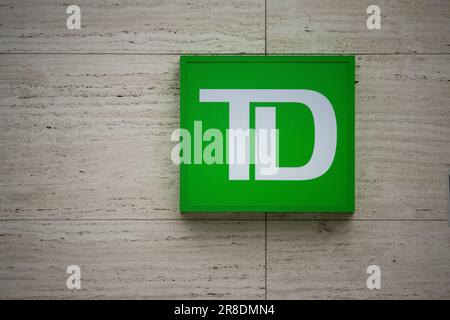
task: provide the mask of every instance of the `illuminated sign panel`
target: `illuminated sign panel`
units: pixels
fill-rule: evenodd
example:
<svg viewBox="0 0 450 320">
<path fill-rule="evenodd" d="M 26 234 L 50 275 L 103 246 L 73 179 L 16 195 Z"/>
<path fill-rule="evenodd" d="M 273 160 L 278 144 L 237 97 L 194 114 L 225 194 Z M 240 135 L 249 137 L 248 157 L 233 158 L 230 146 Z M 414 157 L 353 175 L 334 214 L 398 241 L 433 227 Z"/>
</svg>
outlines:
<svg viewBox="0 0 450 320">
<path fill-rule="evenodd" d="M 341 56 L 181 56 L 180 137 L 180 211 L 187 212 L 354 212 L 354 57 Z"/>
</svg>

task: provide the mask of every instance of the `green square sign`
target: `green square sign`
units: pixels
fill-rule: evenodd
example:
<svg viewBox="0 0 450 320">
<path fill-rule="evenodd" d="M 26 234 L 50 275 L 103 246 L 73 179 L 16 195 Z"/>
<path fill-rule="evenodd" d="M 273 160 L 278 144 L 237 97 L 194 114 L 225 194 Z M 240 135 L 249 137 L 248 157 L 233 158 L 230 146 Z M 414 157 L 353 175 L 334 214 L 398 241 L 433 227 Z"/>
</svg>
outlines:
<svg viewBox="0 0 450 320">
<path fill-rule="evenodd" d="M 180 212 L 354 212 L 354 79 L 354 56 L 181 56 L 180 144 Z"/>
</svg>

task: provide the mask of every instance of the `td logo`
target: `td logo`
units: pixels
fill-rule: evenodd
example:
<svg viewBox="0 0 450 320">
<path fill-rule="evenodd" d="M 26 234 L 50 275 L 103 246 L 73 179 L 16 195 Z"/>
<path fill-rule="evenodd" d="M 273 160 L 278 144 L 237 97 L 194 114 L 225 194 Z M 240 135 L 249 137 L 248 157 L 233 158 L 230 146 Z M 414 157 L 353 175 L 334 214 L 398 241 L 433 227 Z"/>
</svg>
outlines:
<svg viewBox="0 0 450 320">
<path fill-rule="evenodd" d="M 292 103 L 302 103 L 309 108 L 313 116 L 315 141 L 311 158 L 307 164 L 300 167 L 290 167 L 279 168 L 275 162 L 275 157 L 270 157 L 269 160 L 273 170 L 267 170 L 258 152 L 254 152 L 257 157 L 255 176 L 256 180 L 307 180 L 319 177 L 329 169 L 333 161 L 336 147 L 336 119 L 332 105 L 326 97 L 316 91 L 306 90 L 214 90 L 202 89 L 200 93 L 200 102 L 229 102 L 229 129 L 233 132 L 250 132 L 249 123 L 249 111 L 251 102 L 260 103 L 271 101 L 275 103 L 285 102 Z M 266 148 L 270 150 L 277 150 L 276 139 L 265 140 L 267 134 L 273 134 L 276 129 L 276 110 L 272 107 L 255 107 L 255 137 L 260 150 Z M 245 156 L 250 154 L 249 150 L 250 144 L 244 142 L 242 151 L 235 145 L 229 145 L 228 154 L 240 154 L 244 156 L 244 163 L 229 163 L 229 180 L 249 180 L 249 168 L 250 158 Z"/>
<path fill-rule="evenodd" d="M 180 160 L 180 211 L 185 212 L 226 211 L 285 212 L 350 212 L 354 211 L 354 57 L 341 56 L 273 57 L 262 56 L 252 57 L 232 56 L 182 56 L 181 60 L 180 143 L 173 151 Z"/>
</svg>

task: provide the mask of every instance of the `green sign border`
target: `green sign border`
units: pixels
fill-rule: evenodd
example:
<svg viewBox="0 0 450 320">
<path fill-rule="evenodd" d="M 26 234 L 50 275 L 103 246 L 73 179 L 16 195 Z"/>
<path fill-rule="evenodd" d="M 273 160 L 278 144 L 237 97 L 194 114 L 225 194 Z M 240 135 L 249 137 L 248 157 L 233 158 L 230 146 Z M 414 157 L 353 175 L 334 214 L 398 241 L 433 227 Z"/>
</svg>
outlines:
<svg viewBox="0 0 450 320">
<path fill-rule="evenodd" d="M 197 205 L 188 205 L 186 192 L 187 184 L 187 165 L 180 164 L 180 195 L 179 208 L 181 213 L 224 212 L 295 212 L 299 213 L 318 212 L 333 212 L 340 213 L 344 212 L 351 213 L 355 212 L 355 57 L 346 55 L 332 56 L 219 56 L 214 56 L 190 55 L 186 56 L 180 56 L 180 128 L 184 128 L 188 127 L 186 122 L 187 116 L 187 108 L 181 107 L 187 104 L 187 83 L 186 76 L 188 63 L 228 63 L 232 62 L 251 63 L 269 63 L 273 62 L 280 63 L 290 63 L 294 62 L 303 63 L 346 63 L 348 70 L 349 105 L 348 119 L 350 125 L 348 126 L 349 162 L 348 178 L 349 180 L 349 198 L 345 206 L 340 205 L 332 206 L 328 205 L 306 206 L 280 206 L 268 208 L 269 210 L 261 211 L 260 207 L 256 208 L 253 206 L 244 206 L 238 211 L 234 210 L 230 210 L 229 206 L 215 206 L 213 210 L 210 206 L 204 207 Z"/>
</svg>

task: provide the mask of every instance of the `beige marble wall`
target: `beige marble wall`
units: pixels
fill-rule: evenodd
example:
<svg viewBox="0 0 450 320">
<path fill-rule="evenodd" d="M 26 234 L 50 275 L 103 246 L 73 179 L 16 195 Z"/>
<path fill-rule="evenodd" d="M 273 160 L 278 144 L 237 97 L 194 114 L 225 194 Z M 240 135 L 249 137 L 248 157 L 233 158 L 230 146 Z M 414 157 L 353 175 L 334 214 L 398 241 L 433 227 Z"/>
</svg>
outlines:
<svg viewBox="0 0 450 320">
<path fill-rule="evenodd" d="M 0 6 L 0 298 L 222 298 L 226 299 L 341 298 L 450 298 L 450 229 L 448 225 L 448 173 L 450 164 L 450 2 L 445 0 L 423 1 L 240 0 L 226 1 L 78 1 L 82 14 L 82 30 L 68 30 L 65 25 L 67 3 L 54 0 L 4 0 Z M 179 124 L 179 54 L 356 54 L 356 214 L 213 214 L 181 215 L 178 211 L 179 170 L 170 162 L 170 134 Z M 82 290 L 67 290 L 65 268 L 73 263 L 82 267 Z M 382 30 L 366 29 L 367 5 L 378 4 L 382 11 Z M 382 269 L 382 290 L 368 290 L 366 268 L 373 263 Z"/>
</svg>

